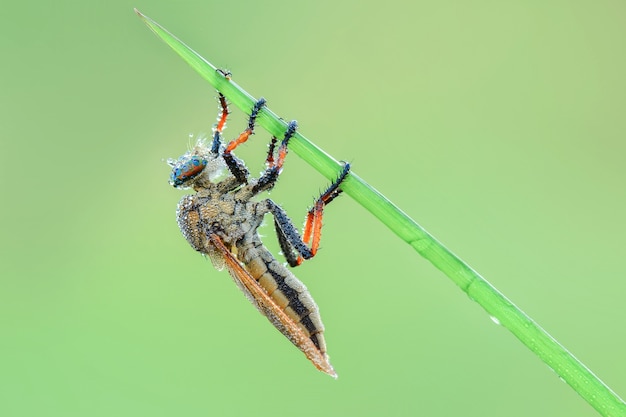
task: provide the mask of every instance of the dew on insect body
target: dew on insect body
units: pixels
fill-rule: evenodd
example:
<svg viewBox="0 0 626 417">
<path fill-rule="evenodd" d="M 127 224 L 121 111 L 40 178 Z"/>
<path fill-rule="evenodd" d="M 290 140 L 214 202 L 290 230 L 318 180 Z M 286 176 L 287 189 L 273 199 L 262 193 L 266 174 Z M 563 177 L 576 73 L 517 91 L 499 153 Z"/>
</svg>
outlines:
<svg viewBox="0 0 626 417">
<path fill-rule="evenodd" d="M 206 159 L 196 155 L 193 155 L 188 157 L 181 157 L 180 159 L 173 163 L 173 169 L 170 178 L 170 185 L 179 186 L 192 179 L 201 173 L 207 165 L 208 161 Z"/>
<path fill-rule="evenodd" d="M 494 316 L 490 316 L 491 321 L 493 322 L 497 325 L 501 325 L 501 322 Z"/>
<path fill-rule="evenodd" d="M 257 309 L 289 340 L 300 349 L 316 368 L 336 378 L 337 374 L 329 362 L 319 310 L 304 284 L 295 277 L 290 270 L 283 266 L 263 244 L 257 230 L 266 214 L 273 216 L 279 244 L 286 255 L 287 264 L 292 267 L 313 256 L 318 248 L 323 208 L 342 192 L 340 186 L 349 173 L 350 165 L 346 163 L 336 179 L 318 198 L 305 223 L 306 241 L 301 237 L 283 209 L 270 199 L 256 199 L 257 195 L 269 191 L 274 187 L 287 152 L 288 141 L 296 132 L 297 124 L 294 120 L 289 123 L 279 148 L 275 149 L 277 138 L 273 138 L 265 160 L 267 168 L 256 178 L 251 178 L 243 161 L 234 156 L 233 151 L 253 134 L 256 117 L 265 105 L 265 99 L 258 99 L 251 111 L 247 128 L 235 140 L 224 145 L 221 138 L 228 114 L 226 98 L 220 93 L 219 99 L 222 110 L 210 141 L 201 139 L 180 158 L 167 160 L 171 168 L 169 183 L 176 188 L 193 190 L 179 201 L 176 214 L 178 226 L 192 248 L 209 257 L 218 271 L 226 267 L 237 285 Z M 228 74 L 221 72 L 228 79 Z"/>
</svg>

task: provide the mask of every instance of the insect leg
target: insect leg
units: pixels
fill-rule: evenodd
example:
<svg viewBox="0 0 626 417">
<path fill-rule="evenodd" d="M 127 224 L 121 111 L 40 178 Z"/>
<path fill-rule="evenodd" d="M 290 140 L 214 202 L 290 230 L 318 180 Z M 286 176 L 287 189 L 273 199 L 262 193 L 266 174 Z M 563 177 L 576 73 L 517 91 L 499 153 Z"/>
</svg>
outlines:
<svg viewBox="0 0 626 417">
<path fill-rule="evenodd" d="M 286 156 L 288 151 L 288 143 L 295 133 L 297 126 L 297 121 L 290 121 L 283 139 L 278 149 L 277 154 L 275 159 L 274 153 L 276 141 L 276 137 L 273 137 L 269 147 L 266 163 L 268 167 L 261 177 L 258 180 L 252 191 L 254 194 L 273 188 L 280 173 Z"/>
<path fill-rule="evenodd" d="M 266 165 L 269 169 L 275 165 L 274 154 L 275 148 L 277 141 L 277 140 L 276 136 L 272 136 L 270 143 L 268 147 L 268 151 L 266 161 Z"/>
<path fill-rule="evenodd" d="M 312 256 L 316 254 L 319 244 L 321 236 L 323 210 L 325 206 L 335 199 L 342 191 L 340 185 L 348 175 L 350 168 L 350 164 L 346 162 L 343 169 L 336 180 L 331 184 L 325 192 L 321 194 L 307 214 L 305 225 L 303 231 L 303 242 L 310 243 Z M 308 259 L 303 253 L 302 255 L 304 259 Z M 303 259 L 299 258 L 299 263 L 301 263 Z"/>
<path fill-rule="evenodd" d="M 267 202 L 269 211 L 273 214 L 279 242 L 281 249 L 287 260 L 290 266 L 294 267 L 301 264 L 304 260 L 312 258 L 316 253 L 318 249 L 321 236 L 322 220 L 324 207 L 336 198 L 342 192 L 340 185 L 348 175 L 350 168 L 349 164 L 345 163 L 343 169 L 338 177 L 316 201 L 315 205 L 310 209 L 307 215 L 302 238 L 300 236 L 293 224 L 282 208 L 274 203 L 270 200 L 266 200 Z"/>
<path fill-rule="evenodd" d="M 247 128 L 235 139 L 230 142 L 226 147 L 223 153 L 224 160 L 233 176 L 241 183 L 246 183 L 249 173 L 244 164 L 232 155 L 232 151 L 241 144 L 247 141 L 250 136 L 254 133 L 254 128 L 258 114 L 266 102 L 264 98 L 260 98 L 253 107 L 250 115 Z"/>
<path fill-rule="evenodd" d="M 300 256 L 308 259 L 313 256 L 310 250 L 300 236 L 296 228 L 291 220 L 283 209 L 271 200 L 266 200 L 267 207 L 274 217 L 274 223 L 278 239 L 282 252 L 290 266 L 295 267 L 301 263 Z"/>
<path fill-rule="evenodd" d="M 213 140 L 211 148 L 211 152 L 215 155 L 219 154 L 219 149 L 221 145 L 221 135 L 226 123 L 229 114 L 227 102 L 225 96 L 221 93 L 219 93 L 218 98 L 220 103 L 221 111 L 218 116 L 219 120 L 214 130 Z"/>
</svg>

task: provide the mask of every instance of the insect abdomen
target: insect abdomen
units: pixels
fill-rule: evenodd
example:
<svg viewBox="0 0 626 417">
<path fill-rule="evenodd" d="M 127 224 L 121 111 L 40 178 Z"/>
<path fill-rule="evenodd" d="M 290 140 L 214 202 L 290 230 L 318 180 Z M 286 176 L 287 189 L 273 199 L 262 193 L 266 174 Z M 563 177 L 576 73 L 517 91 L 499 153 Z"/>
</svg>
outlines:
<svg viewBox="0 0 626 417">
<path fill-rule="evenodd" d="M 300 281 L 285 267 L 281 264 L 265 249 L 258 247 L 240 248 L 238 257 L 255 280 L 261 285 L 274 301 L 290 318 L 296 322 L 310 339 L 320 352 L 326 355 L 326 345 L 323 335 L 324 329 L 318 308 L 304 284 Z"/>
</svg>

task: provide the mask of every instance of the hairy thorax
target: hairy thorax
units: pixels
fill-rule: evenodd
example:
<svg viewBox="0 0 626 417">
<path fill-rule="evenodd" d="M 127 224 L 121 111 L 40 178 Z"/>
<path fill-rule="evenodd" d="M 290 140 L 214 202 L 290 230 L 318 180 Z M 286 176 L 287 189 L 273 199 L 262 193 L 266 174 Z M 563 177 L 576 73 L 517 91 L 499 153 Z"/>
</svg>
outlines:
<svg viewBox="0 0 626 417">
<path fill-rule="evenodd" d="M 259 213 L 260 203 L 253 201 L 239 200 L 237 193 L 224 194 L 210 187 L 192 195 L 186 195 L 180 200 L 177 211 L 177 218 L 178 224 L 184 236 L 194 249 L 207 255 L 212 249 L 206 246 L 209 241 L 207 237 L 211 233 L 219 235 L 227 247 L 232 248 L 245 241 L 255 241 L 259 240 L 256 230 L 262 222 L 265 212 Z"/>
</svg>

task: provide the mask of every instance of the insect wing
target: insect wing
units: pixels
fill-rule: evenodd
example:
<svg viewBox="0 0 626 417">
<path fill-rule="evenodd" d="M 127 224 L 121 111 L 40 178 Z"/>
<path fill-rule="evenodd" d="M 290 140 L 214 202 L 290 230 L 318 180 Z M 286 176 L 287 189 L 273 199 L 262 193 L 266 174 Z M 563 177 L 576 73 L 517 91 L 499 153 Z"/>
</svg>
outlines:
<svg viewBox="0 0 626 417">
<path fill-rule="evenodd" d="M 228 270 L 237 285 L 244 293 L 250 301 L 262 314 L 266 316 L 273 325 L 306 355 L 316 368 L 336 378 L 337 375 L 327 358 L 313 343 L 309 337 L 304 333 L 297 323 L 284 312 L 253 277 L 248 273 L 230 251 L 225 246 L 219 236 L 212 234 L 209 237 L 217 252 L 220 252 Z"/>
<path fill-rule="evenodd" d="M 226 262 L 224 258 L 223 252 L 214 245 L 209 245 L 207 253 L 214 267 L 215 268 L 220 271 L 224 269 L 225 263 Z"/>
</svg>

